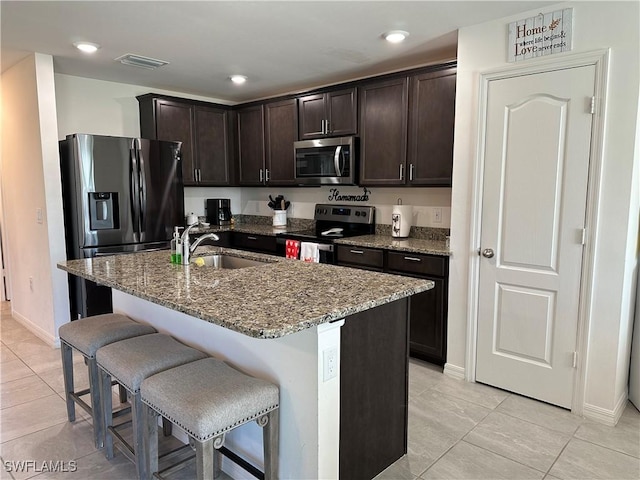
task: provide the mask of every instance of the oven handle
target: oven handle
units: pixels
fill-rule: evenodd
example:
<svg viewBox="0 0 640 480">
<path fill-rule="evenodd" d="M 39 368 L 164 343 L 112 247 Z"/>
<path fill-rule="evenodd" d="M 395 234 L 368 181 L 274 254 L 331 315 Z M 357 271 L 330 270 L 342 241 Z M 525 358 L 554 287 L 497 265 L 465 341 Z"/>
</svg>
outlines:
<svg viewBox="0 0 640 480">
<path fill-rule="evenodd" d="M 342 171 L 340 163 L 341 152 L 342 146 L 337 146 L 334 155 L 334 163 L 337 176 L 340 177 L 342 176 Z"/>
</svg>

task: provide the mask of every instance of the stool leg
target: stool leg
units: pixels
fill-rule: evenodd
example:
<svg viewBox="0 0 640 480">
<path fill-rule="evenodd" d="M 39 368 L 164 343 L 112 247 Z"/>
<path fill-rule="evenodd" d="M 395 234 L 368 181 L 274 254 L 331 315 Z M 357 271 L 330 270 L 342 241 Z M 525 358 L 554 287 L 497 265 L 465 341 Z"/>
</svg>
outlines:
<svg viewBox="0 0 640 480">
<path fill-rule="evenodd" d="M 195 440 L 196 460 L 196 480 L 214 480 L 214 467 L 213 463 L 214 455 L 214 442 L 217 437 L 203 442 Z"/>
<path fill-rule="evenodd" d="M 99 368 L 99 371 L 101 394 L 104 431 L 104 441 L 105 455 L 108 460 L 114 458 L 114 446 L 112 432 L 108 429 L 113 425 L 112 404 L 112 393 L 111 376 L 103 370 Z"/>
<path fill-rule="evenodd" d="M 125 387 L 122 385 L 120 384 L 118 385 L 119 389 L 119 399 L 121 404 L 127 402 L 127 391 Z"/>
<path fill-rule="evenodd" d="M 140 414 L 143 433 L 142 434 L 143 442 L 142 447 L 144 451 L 143 456 L 146 462 L 146 471 L 150 479 L 158 470 L 158 448 L 157 425 L 157 412 L 143 403 L 141 403 Z"/>
<path fill-rule="evenodd" d="M 258 424 L 263 427 L 264 468 L 265 480 L 274 480 L 278 479 L 279 438 L 279 409 L 274 409 L 266 415 L 266 423 L 259 418 Z"/>
<path fill-rule="evenodd" d="M 91 398 L 94 436 L 96 448 L 101 449 L 104 444 L 104 422 L 102 410 L 98 370 L 96 359 L 92 358 L 93 359 L 88 359 L 87 364 L 89 372 L 90 394 Z"/>
<path fill-rule="evenodd" d="M 163 417 L 162 416 L 163 431 L 163 435 L 166 437 L 171 436 L 172 432 L 172 423 L 167 419 Z"/>
<path fill-rule="evenodd" d="M 146 431 L 143 415 L 141 397 L 139 392 L 131 395 L 131 411 L 133 431 L 133 444 L 136 462 L 136 467 L 139 479 L 144 480 L 151 478 L 149 472 L 147 471 L 148 463 L 144 446 L 144 439 L 146 435 L 155 435 L 157 438 L 157 426 L 153 434 Z"/>
<path fill-rule="evenodd" d="M 68 421 L 73 423 L 75 420 L 75 403 L 71 395 L 74 391 L 73 364 L 72 348 L 64 342 L 61 342 L 61 350 L 63 373 L 65 393 L 65 397 L 67 409 Z"/>
</svg>

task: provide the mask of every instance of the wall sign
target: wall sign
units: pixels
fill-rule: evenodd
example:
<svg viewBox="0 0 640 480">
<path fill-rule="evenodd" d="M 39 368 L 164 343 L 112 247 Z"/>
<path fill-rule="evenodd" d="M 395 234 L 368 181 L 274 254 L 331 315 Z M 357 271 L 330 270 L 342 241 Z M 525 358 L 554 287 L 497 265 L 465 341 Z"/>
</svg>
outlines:
<svg viewBox="0 0 640 480">
<path fill-rule="evenodd" d="M 510 23 L 508 31 L 508 62 L 515 62 L 538 57 L 572 50 L 572 17 L 573 9 L 569 8 L 547 13 L 541 13 L 536 16 Z"/>
<path fill-rule="evenodd" d="M 364 187 L 363 188 L 363 194 L 353 195 L 348 194 L 342 196 L 337 188 L 331 188 L 328 198 L 329 201 L 334 201 L 343 202 L 347 201 L 358 202 L 368 202 L 371 191 Z"/>
</svg>

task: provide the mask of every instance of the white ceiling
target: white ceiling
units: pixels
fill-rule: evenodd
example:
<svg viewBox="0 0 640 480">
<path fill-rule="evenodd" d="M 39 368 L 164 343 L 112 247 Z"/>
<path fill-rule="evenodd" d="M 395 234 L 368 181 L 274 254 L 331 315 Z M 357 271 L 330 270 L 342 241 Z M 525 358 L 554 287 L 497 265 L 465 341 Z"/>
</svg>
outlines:
<svg viewBox="0 0 640 480">
<path fill-rule="evenodd" d="M 3 72 L 33 51 L 53 55 L 55 72 L 78 76 L 177 91 L 221 99 L 233 103 L 273 96 L 455 57 L 458 28 L 534 9 L 553 2 L 525 1 L 421 1 L 413 2 L 391 1 L 364 2 L 358 1 L 260 1 L 2 1 L 0 5 L 1 31 L 1 64 Z M 127 52 L 168 61 L 170 65 L 154 70 L 125 66 L 113 60 Z M 381 40 L 382 33 L 394 29 L 406 30 L 411 34 L 403 44 L 393 45 Z M 96 54 L 89 56 L 76 50 L 72 44 L 81 40 L 102 45 Z M 246 75 L 250 79 L 244 86 L 234 86 L 227 77 L 234 73 Z"/>
</svg>

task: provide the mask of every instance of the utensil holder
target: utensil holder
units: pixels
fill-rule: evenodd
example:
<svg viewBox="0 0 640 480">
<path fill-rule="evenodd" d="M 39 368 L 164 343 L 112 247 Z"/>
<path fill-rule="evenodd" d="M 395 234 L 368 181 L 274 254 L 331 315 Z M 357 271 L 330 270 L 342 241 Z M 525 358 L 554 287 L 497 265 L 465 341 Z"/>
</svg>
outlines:
<svg viewBox="0 0 640 480">
<path fill-rule="evenodd" d="M 273 226 L 282 228 L 286 227 L 287 223 L 287 214 L 286 210 L 274 210 L 273 219 Z"/>
</svg>

